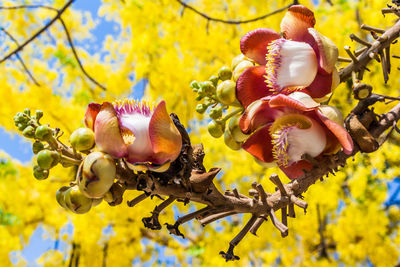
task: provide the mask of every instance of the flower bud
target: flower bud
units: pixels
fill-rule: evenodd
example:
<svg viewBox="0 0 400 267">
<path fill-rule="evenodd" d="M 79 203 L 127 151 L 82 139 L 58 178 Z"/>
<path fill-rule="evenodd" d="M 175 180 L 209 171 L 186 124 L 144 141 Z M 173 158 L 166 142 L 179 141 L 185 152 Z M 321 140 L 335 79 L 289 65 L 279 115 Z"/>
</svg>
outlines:
<svg viewBox="0 0 400 267">
<path fill-rule="evenodd" d="M 37 121 L 41 119 L 40 118 L 44 117 L 43 116 L 43 111 L 41 110 L 36 110 L 35 113 L 35 117 Z"/>
<path fill-rule="evenodd" d="M 214 119 L 215 120 L 221 117 L 222 115 L 222 108 L 218 107 L 220 108 L 212 108 L 210 111 L 210 115 L 209 113 L 210 118 Z"/>
<path fill-rule="evenodd" d="M 29 119 L 25 114 L 21 112 L 17 112 L 13 119 L 16 124 L 19 123 L 26 124 L 29 120 Z"/>
<path fill-rule="evenodd" d="M 199 82 L 195 81 L 193 81 L 190 83 L 190 87 L 195 91 L 197 91 L 200 87 L 200 86 Z"/>
<path fill-rule="evenodd" d="M 331 120 L 342 126 L 344 125 L 344 121 L 342 113 L 341 114 L 340 110 L 333 106 L 327 105 L 321 105 L 319 108 L 322 114 Z"/>
<path fill-rule="evenodd" d="M 225 66 L 226 67 L 222 67 L 218 72 L 218 75 L 221 80 L 223 81 L 231 79 L 232 75 L 232 72 L 230 68 Z"/>
<path fill-rule="evenodd" d="M 36 128 L 35 137 L 40 140 L 47 141 L 51 137 L 53 133 L 51 128 L 46 125 L 41 125 Z"/>
<path fill-rule="evenodd" d="M 91 129 L 87 128 L 79 128 L 72 133 L 70 137 L 70 142 L 73 148 L 77 150 L 78 151 L 85 151 L 90 149 L 94 146 L 95 142 L 95 137 L 94 133 Z"/>
<path fill-rule="evenodd" d="M 68 209 L 67 205 L 66 207 L 65 198 L 65 192 L 69 189 L 71 188 L 68 186 L 64 186 L 62 187 L 58 190 L 57 189 L 56 195 L 56 199 L 60 206 L 66 209 Z"/>
<path fill-rule="evenodd" d="M 204 93 L 208 95 L 215 93 L 215 87 L 211 81 L 205 81 L 201 83 L 200 86 Z"/>
<path fill-rule="evenodd" d="M 92 207 L 93 207 L 97 206 L 102 202 L 103 198 L 95 198 L 93 199 L 92 200 Z"/>
<path fill-rule="evenodd" d="M 207 105 L 203 104 L 198 104 L 196 107 L 196 111 L 201 114 L 203 114 L 207 109 Z"/>
<path fill-rule="evenodd" d="M 244 142 L 250 136 L 245 134 L 241 131 L 241 130 L 239 126 L 239 121 L 240 115 L 235 115 L 237 116 L 234 116 L 230 119 L 228 124 L 228 128 L 233 139 L 237 142 Z"/>
<path fill-rule="evenodd" d="M 23 131 L 22 133 L 24 137 L 29 138 L 34 138 L 35 136 L 35 130 L 33 126 L 27 126 Z"/>
<path fill-rule="evenodd" d="M 90 209 L 92 205 L 92 199 L 88 198 L 82 194 L 82 193 L 77 186 L 74 186 L 65 191 L 65 203 L 68 209 L 69 209 L 73 212 L 79 214 L 87 213 Z"/>
<path fill-rule="evenodd" d="M 238 64 L 235 68 L 233 72 L 233 80 L 236 82 L 239 77 L 247 68 L 255 66 L 254 65 L 251 61 L 247 60 L 244 60 Z"/>
<path fill-rule="evenodd" d="M 219 77 L 215 75 L 214 75 L 210 77 L 209 80 L 210 81 L 212 82 L 215 87 L 218 85 Z"/>
<path fill-rule="evenodd" d="M 17 125 L 16 125 L 18 128 L 18 130 L 23 131 L 27 126 L 27 124 L 25 123 L 17 123 Z"/>
<path fill-rule="evenodd" d="M 35 141 L 32 145 L 32 150 L 34 154 L 36 154 L 40 152 L 40 151 L 44 149 L 44 147 L 43 143 L 42 143 L 39 141 Z"/>
<path fill-rule="evenodd" d="M 40 166 L 35 165 L 33 168 L 33 173 L 34 177 L 38 180 L 43 180 L 47 178 L 48 178 L 49 174 L 49 171 L 41 168 Z"/>
<path fill-rule="evenodd" d="M 23 113 L 27 115 L 28 116 L 30 116 L 31 112 L 30 114 L 30 109 L 26 108 L 27 109 L 24 109 Z"/>
<path fill-rule="evenodd" d="M 92 198 L 101 198 L 111 187 L 114 181 L 116 173 L 116 168 L 114 160 L 111 156 L 102 152 L 92 152 L 85 158 L 83 164 L 81 174 L 77 176 L 79 188 L 85 196 Z"/>
<path fill-rule="evenodd" d="M 208 131 L 212 137 L 213 136 L 214 138 L 218 138 L 222 136 L 224 132 L 225 124 L 219 121 L 216 121 L 212 120 L 208 125 Z"/>
<path fill-rule="evenodd" d="M 217 90 L 217 97 L 221 103 L 229 105 L 230 104 L 234 102 L 236 98 L 236 83 L 231 80 L 226 80 L 219 84 Z"/>
<path fill-rule="evenodd" d="M 247 60 L 247 58 L 242 54 L 240 54 L 234 58 L 233 59 L 231 65 L 231 69 L 234 70 L 238 64 L 245 60 Z"/>
<path fill-rule="evenodd" d="M 45 149 L 47 150 L 42 150 L 38 153 L 37 160 L 38 165 L 43 169 L 49 169 L 57 165 L 60 160 L 60 155 L 58 152 L 52 151 Z"/>
<path fill-rule="evenodd" d="M 235 141 L 230 132 L 229 129 L 227 129 L 224 134 L 224 141 L 227 146 L 233 150 L 239 150 L 241 147 L 241 143 Z"/>
</svg>

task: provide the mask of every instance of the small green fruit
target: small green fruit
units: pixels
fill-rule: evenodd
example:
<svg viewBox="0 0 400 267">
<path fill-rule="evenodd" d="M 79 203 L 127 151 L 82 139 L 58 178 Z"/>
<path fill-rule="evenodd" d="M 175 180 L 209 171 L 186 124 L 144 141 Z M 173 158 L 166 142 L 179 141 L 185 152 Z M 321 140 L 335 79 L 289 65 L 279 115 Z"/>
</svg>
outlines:
<svg viewBox="0 0 400 267">
<path fill-rule="evenodd" d="M 90 149 L 94 146 L 95 142 L 95 137 L 94 133 L 91 129 L 87 128 L 79 128 L 72 133 L 70 137 L 70 142 L 73 148 L 79 151 L 85 151 Z"/>
<path fill-rule="evenodd" d="M 35 137 L 40 140 L 45 141 L 49 140 L 53 133 L 51 128 L 46 125 L 41 125 L 36 128 Z"/>
<path fill-rule="evenodd" d="M 60 156 L 58 152 L 52 151 L 45 149 L 47 150 L 42 150 L 38 153 L 37 160 L 38 165 L 43 169 L 49 169 L 57 165 L 60 160 Z"/>
<path fill-rule="evenodd" d="M 232 75 L 232 72 L 230 68 L 225 66 L 226 67 L 222 67 L 219 71 L 218 74 L 219 78 L 223 81 L 231 79 Z"/>
<path fill-rule="evenodd" d="M 217 97 L 220 101 L 221 103 L 229 105 L 229 104 L 233 103 L 236 99 L 236 84 L 234 81 L 230 80 L 226 80 L 219 84 L 217 90 Z"/>
<path fill-rule="evenodd" d="M 92 205 L 92 199 L 88 198 L 82 194 L 83 193 L 79 190 L 78 186 L 74 186 L 65 191 L 65 203 L 68 209 L 69 209 L 73 212 L 79 214 L 87 213 L 90 209 Z"/>
<path fill-rule="evenodd" d="M 29 138 L 34 138 L 35 136 L 35 130 L 33 126 L 27 126 L 23 131 L 22 133 L 24 137 Z"/>
<path fill-rule="evenodd" d="M 69 189 L 71 188 L 68 186 L 64 186 L 62 187 L 58 190 L 57 189 L 56 195 L 56 199 L 60 206 L 66 209 L 68 209 L 67 205 L 66 207 L 65 198 L 65 192 Z"/>
<path fill-rule="evenodd" d="M 32 145 L 32 150 L 34 154 L 36 154 L 40 152 L 40 151 L 44 149 L 44 144 L 39 141 L 35 141 Z"/>
<path fill-rule="evenodd" d="M 209 122 L 208 127 L 208 131 L 212 137 L 213 136 L 214 138 L 218 138 L 222 136 L 224 132 L 225 124 L 219 121 L 215 121 L 213 120 Z"/>
<path fill-rule="evenodd" d="M 41 168 L 40 166 L 35 165 L 33 168 L 33 173 L 34 177 L 38 180 L 42 180 L 47 179 L 49 175 L 49 171 Z"/>
</svg>

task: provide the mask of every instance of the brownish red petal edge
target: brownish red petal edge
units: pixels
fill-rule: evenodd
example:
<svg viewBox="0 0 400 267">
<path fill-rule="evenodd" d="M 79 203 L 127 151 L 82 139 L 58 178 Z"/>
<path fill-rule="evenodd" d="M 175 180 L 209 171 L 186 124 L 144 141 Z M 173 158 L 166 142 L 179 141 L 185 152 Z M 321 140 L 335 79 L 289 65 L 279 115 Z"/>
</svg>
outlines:
<svg viewBox="0 0 400 267">
<path fill-rule="evenodd" d="M 322 121 L 325 125 L 333 134 L 337 139 L 342 146 L 343 147 L 343 151 L 347 154 L 351 154 L 353 150 L 354 146 L 353 141 L 351 137 L 344 127 L 329 119 L 325 116 L 318 110 L 317 109 L 316 113 L 321 121 Z"/>
<path fill-rule="evenodd" d="M 269 95 L 272 93 L 265 82 L 265 66 L 261 65 L 262 66 L 257 66 L 248 68 L 241 74 L 237 81 L 236 90 L 236 96 L 238 100 L 245 109 L 252 103 L 257 100 Z"/>
<path fill-rule="evenodd" d="M 281 94 L 279 94 L 271 97 L 270 96 L 269 105 L 271 108 L 282 107 L 287 107 L 295 109 L 301 111 L 309 111 L 314 110 L 319 107 L 309 107 L 305 106 L 302 102 L 289 97 L 289 96 Z"/>
<path fill-rule="evenodd" d="M 261 65 L 265 65 L 267 60 L 265 59 L 267 51 L 267 45 L 272 41 L 280 38 L 280 34 L 271 29 L 265 28 L 258 28 L 247 33 L 241 38 L 240 43 L 240 48 L 243 54 L 247 57 L 253 60 Z"/>
<path fill-rule="evenodd" d="M 325 74 L 317 73 L 317 74 L 314 80 L 307 88 L 309 95 L 313 98 L 321 98 L 328 94 L 332 92 L 332 74 Z"/>
<path fill-rule="evenodd" d="M 272 150 L 273 146 L 271 142 L 271 137 L 269 131 L 271 124 L 267 124 L 267 125 L 259 129 L 250 136 L 242 146 L 243 149 L 258 159 L 264 162 L 269 163 L 274 161 Z"/>
<path fill-rule="evenodd" d="M 312 165 L 310 162 L 303 160 L 301 160 L 295 163 L 294 163 L 287 167 L 279 166 L 280 169 L 286 174 L 289 179 L 296 179 L 300 177 L 304 174 L 304 170 L 305 171 L 311 170 L 313 166 Z"/>
<path fill-rule="evenodd" d="M 99 113 L 101 109 L 101 105 L 97 103 L 90 103 L 87 108 L 85 114 L 84 119 L 86 127 L 90 128 L 90 129 L 94 130 L 94 125 L 96 118 L 97 114 Z"/>
<path fill-rule="evenodd" d="M 270 108 L 268 101 L 261 100 L 257 100 L 250 105 L 245 111 L 239 120 L 239 126 L 243 133 L 248 134 L 254 131 L 260 127 L 266 124 L 274 121 L 280 111 L 276 109 Z"/>
<path fill-rule="evenodd" d="M 180 153 L 182 145 L 182 138 L 179 131 L 174 124 L 167 111 L 165 101 L 161 101 L 154 110 L 153 114 L 150 120 L 149 129 L 149 133 L 153 151 L 154 155 L 152 161 L 153 164 L 163 164 L 169 161 L 172 161 L 176 159 Z"/>
<path fill-rule="evenodd" d="M 296 41 L 308 41 L 308 39 L 313 40 L 312 36 L 309 34 L 307 29 L 314 27 L 316 22 L 314 14 L 311 10 L 304 6 L 300 5 L 292 5 L 288 10 L 288 11 L 284 17 L 281 22 L 281 30 L 285 38 Z"/>
</svg>

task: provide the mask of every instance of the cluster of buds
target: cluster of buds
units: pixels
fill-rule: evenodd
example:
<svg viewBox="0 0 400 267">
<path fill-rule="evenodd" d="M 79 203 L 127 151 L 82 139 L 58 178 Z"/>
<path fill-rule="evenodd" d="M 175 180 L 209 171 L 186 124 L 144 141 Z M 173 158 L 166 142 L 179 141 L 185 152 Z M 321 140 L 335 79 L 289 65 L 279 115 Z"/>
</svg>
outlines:
<svg viewBox="0 0 400 267">
<path fill-rule="evenodd" d="M 232 60 L 231 67 L 225 66 L 218 71 L 217 75 L 213 75 L 206 81 L 199 82 L 194 80 L 190 85 L 193 91 L 197 93 L 196 100 L 200 102 L 196 107 L 196 111 L 201 114 L 207 112 L 211 120 L 208 125 L 208 131 L 212 137 L 217 138 L 224 136 L 224 141 L 227 146 L 234 150 L 239 150 L 248 136 L 241 131 L 238 125 L 240 114 L 243 110 L 241 103 L 237 100 L 236 92 L 237 80 L 246 69 L 255 66 L 255 62 L 242 54 L 240 54 Z"/>
</svg>

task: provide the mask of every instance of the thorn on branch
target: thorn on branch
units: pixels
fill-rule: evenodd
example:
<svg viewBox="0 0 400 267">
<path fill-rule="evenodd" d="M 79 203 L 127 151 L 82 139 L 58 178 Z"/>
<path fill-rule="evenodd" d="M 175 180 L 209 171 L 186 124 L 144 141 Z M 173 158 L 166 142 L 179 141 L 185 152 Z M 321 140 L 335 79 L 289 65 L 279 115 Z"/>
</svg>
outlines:
<svg viewBox="0 0 400 267">
<path fill-rule="evenodd" d="M 269 217 L 270 217 L 273 224 L 281 233 L 282 238 L 283 237 L 286 237 L 288 234 L 288 227 L 281 222 L 279 220 L 276 216 L 274 211 L 271 208 L 269 211 Z"/>
<path fill-rule="evenodd" d="M 152 213 L 152 216 L 143 218 L 142 220 L 144 224 L 145 227 L 154 230 L 160 230 L 161 228 L 161 226 L 158 219 L 160 212 L 174 202 L 176 198 L 174 196 L 170 196 L 167 200 L 163 201 L 159 206 L 156 206 Z"/>
<path fill-rule="evenodd" d="M 254 224 L 253 225 L 250 229 L 250 233 L 256 236 L 257 236 L 257 232 L 259 228 L 262 224 L 263 223 L 268 220 L 267 219 L 265 216 L 266 215 L 261 215 L 263 216 L 258 217 Z"/>
<path fill-rule="evenodd" d="M 350 34 L 350 39 L 353 41 L 355 41 L 369 48 L 370 46 L 371 48 L 372 44 L 364 40 L 363 40 L 354 34 L 352 34 L 354 33 Z"/>
<path fill-rule="evenodd" d="M 363 23 L 360 27 L 361 29 L 374 32 L 382 34 L 386 32 L 384 31 L 386 30 L 378 28 L 374 27 L 364 24 Z"/>
<path fill-rule="evenodd" d="M 286 196 L 288 195 L 286 190 L 279 177 L 277 174 L 272 174 L 269 179 L 278 187 L 280 191 L 282 196 Z"/>
<path fill-rule="evenodd" d="M 351 51 L 349 46 L 345 46 L 344 48 L 346 52 L 354 63 L 354 64 L 358 63 L 358 61 L 356 57 Z"/>
<path fill-rule="evenodd" d="M 300 199 L 293 195 L 290 196 L 290 201 L 299 207 L 303 209 L 304 209 L 304 213 L 306 213 L 306 210 L 308 206 L 307 202 L 304 201 Z"/>
<path fill-rule="evenodd" d="M 127 201 L 127 205 L 130 207 L 133 207 L 142 201 L 146 199 L 149 195 L 145 193 L 142 194 L 130 201 Z"/>
</svg>

